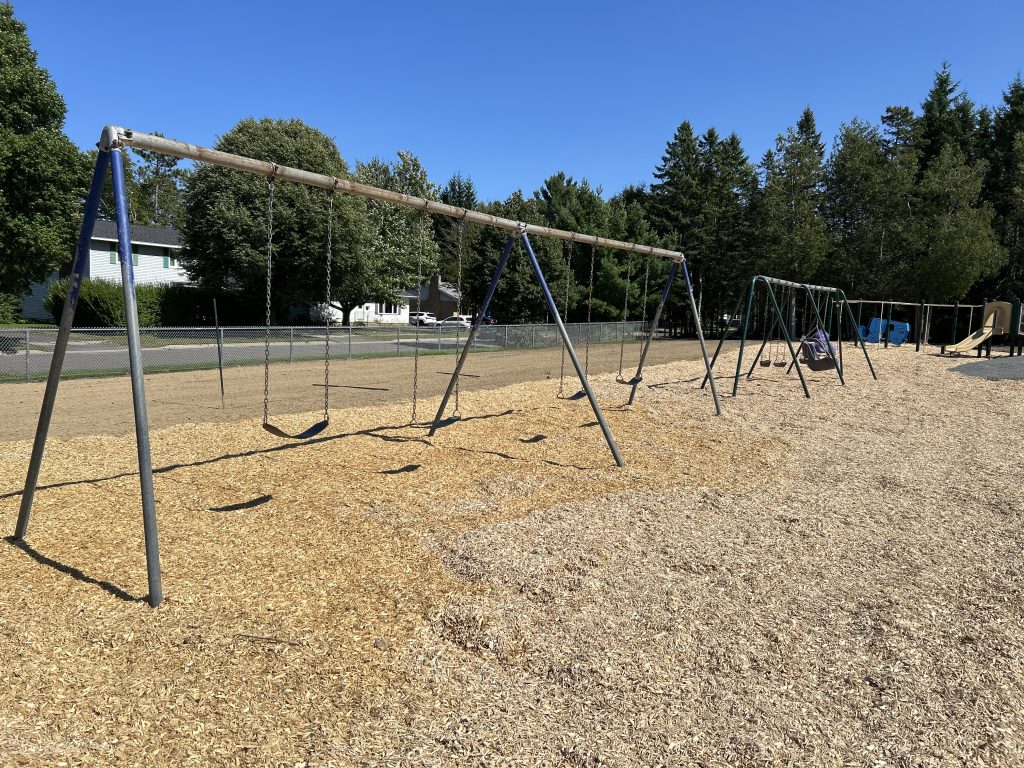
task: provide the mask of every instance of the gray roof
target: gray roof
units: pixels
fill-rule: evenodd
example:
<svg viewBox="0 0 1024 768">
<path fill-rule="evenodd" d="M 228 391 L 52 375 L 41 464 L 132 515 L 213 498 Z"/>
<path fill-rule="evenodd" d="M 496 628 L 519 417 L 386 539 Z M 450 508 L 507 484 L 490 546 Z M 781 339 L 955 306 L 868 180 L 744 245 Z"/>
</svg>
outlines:
<svg viewBox="0 0 1024 768">
<path fill-rule="evenodd" d="M 175 248 L 179 248 L 183 245 L 181 234 L 176 228 L 133 224 L 131 224 L 131 238 L 133 243 L 145 243 Z M 117 242 L 117 230 L 115 221 L 103 220 L 96 220 L 93 234 L 93 239 Z"/>
<path fill-rule="evenodd" d="M 430 284 L 429 282 L 422 285 L 418 288 L 411 288 L 401 291 L 399 295 L 403 298 L 416 300 L 418 293 L 420 300 L 424 301 L 428 299 L 430 294 Z M 455 301 L 459 301 L 460 295 L 457 287 L 449 283 L 440 282 L 440 297 L 442 300 Z"/>
</svg>

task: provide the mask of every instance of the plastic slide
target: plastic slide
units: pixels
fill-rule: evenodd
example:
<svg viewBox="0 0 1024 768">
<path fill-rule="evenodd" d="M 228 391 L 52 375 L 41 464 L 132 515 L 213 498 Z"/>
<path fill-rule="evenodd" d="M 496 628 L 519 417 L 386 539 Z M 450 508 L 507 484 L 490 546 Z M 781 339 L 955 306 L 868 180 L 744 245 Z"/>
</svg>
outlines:
<svg viewBox="0 0 1024 768">
<path fill-rule="evenodd" d="M 983 326 L 961 341 L 954 345 L 947 345 L 944 350 L 947 354 L 955 354 L 969 351 L 974 349 L 987 340 L 994 334 L 996 326 L 996 313 L 991 313 L 986 317 Z"/>
</svg>

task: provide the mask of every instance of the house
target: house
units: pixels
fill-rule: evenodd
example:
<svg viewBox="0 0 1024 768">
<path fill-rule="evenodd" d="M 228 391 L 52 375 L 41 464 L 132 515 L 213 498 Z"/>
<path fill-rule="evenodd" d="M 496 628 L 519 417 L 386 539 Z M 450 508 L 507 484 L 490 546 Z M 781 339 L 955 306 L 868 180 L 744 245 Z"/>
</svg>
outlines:
<svg viewBox="0 0 1024 768">
<path fill-rule="evenodd" d="M 189 278 L 180 264 L 182 239 L 179 231 L 173 228 L 134 224 L 131 228 L 132 250 L 134 275 L 137 284 L 187 283 Z M 96 220 L 90 246 L 90 252 L 83 274 L 85 278 L 105 280 L 120 284 L 121 276 L 118 258 L 116 225 L 114 221 Z M 30 292 L 23 296 L 22 312 L 24 319 L 48 322 L 53 320 L 44 303 L 49 285 L 59 277 L 56 271 L 46 282 L 33 284 Z"/>
<path fill-rule="evenodd" d="M 460 301 L 460 296 L 457 286 L 441 281 L 440 275 L 434 275 L 430 282 L 413 289 L 401 291 L 398 296 L 398 303 L 367 302 L 352 309 L 349 313 L 349 324 L 408 324 L 410 309 L 417 310 L 417 298 L 419 302 L 418 311 L 431 312 L 440 320 L 457 313 Z"/>
</svg>

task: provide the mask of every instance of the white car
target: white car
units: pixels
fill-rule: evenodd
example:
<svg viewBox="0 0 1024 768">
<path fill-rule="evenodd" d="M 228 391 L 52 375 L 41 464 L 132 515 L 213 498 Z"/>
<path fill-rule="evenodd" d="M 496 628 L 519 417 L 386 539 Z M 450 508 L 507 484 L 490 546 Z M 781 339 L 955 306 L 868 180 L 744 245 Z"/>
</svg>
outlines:
<svg viewBox="0 0 1024 768">
<path fill-rule="evenodd" d="M 469 329 L 472 325 L 470 316 L 466 315 L 453 315 L 439 322 L 442 328 L 456 328 Z"/>
<path fill-rule="evenodd" d="M 438 321 L 434 314 L 429 312 L 411 312 L 409 316 L 409 324 L 412 325 L 429 326 L 436 325 Z"/>
</svg>

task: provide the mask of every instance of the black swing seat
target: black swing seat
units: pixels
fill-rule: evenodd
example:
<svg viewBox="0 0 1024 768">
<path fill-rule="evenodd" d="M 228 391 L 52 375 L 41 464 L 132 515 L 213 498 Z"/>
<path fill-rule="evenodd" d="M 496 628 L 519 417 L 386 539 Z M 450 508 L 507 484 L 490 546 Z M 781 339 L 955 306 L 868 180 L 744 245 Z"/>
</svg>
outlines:
<svg viewBox="0 0 1024 768">
<path fill-rule="evenodd" d="M 329 426 L 329 420 L 321 420 L 303 431 L 295 434 L 288 433 L 270 423 L 264 423 L 262 426 L 264 430 L 280 438 L 285 439 L 301 440 L 313 437 L 321 433 Z"/>
<path fill-rule="evenodd" d="M 811 371 L 823 371 L 836 368 L 837 366 L 834 349 L 831 344 L 828 333 L 818 328 L 812 333 L 803 337 L 800 342 L 801 362 Z"/>
</svg>

